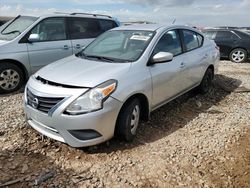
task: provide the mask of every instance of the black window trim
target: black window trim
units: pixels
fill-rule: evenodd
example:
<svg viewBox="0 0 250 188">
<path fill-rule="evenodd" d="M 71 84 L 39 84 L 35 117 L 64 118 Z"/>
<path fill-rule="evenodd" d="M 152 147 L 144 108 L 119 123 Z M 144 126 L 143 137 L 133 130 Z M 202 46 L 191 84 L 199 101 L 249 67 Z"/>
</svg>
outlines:
<svg viewBox="0 0 250 188">
<path fill-rule="evenodd" d="M 19 41 L 19 43 L 32 43 L 28 41 L 28 39 L 30 35 L 32 30 L 39 24 L 43 21 L 48 19 L 55 18 L 60 18 L 64 19 L 65 30 L 66 34 L 66 39 L 54 40 L 41 41 L 31 42 L 34 43 L 49 42 L 61 41 L 70 40 L 69 37 L 69 31 L 67 23 L 66 17 L 58 16 L 52 16 L 54 17 L 49 17 L 42 19 L 27 32 Z"/>
<path fill-rule="evenodd" d="M 201 34 L 195 31 L 189 29 L 183 28 L 185 29 L 179 29 L 180 31 L 181 36 L 181 40 L 183 44 L 184 48 L 184 53 L 187 53 L 202 47 L 204 43 L 204 36 Z M 184 36 L 183 31 L 185 30 L 190 31 L 194 33 L 195 34 L 197 35 L 195 36 L 200 35 L 202 37 L 202 41 L 201 45 L 199 45 L 198 38 L 197 36 L 197 41 L 199 46 L 190 50 L 187 50 L 187 48 L 184 41 Z"/>
</svg>

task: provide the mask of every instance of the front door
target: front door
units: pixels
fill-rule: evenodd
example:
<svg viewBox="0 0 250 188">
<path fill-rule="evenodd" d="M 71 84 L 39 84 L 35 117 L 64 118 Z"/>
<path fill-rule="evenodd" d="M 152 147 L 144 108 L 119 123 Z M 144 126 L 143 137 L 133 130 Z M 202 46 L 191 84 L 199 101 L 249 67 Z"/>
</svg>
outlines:
<svg viewBox="0 0 250 188">
<path fill-rule="evenodd" d="M 32 73 L 36 72 L 37 70 L 46 65 L 53 62 L 73 54 L 72 49 L 71 41 L 67 39 L 66 29 L 65 18 L 60 17 L 56 17 L 54 18 L 50 18 L 43 20 L 36 26 L 31 30 L 31 34 L 38 34 L 39 38 L 36 42 L 28 43 L 27 44 L 28 49 L 29 57 Z"/>
<path fill-rule="evenodd" d="M 183 90 L 183 83 L 181 83 L 185 81 L 185 54 L 182 53 L 183 51 L 180 40 L 179 34 L 177 30 L 172 30 L 165 33 L 160 39 L 155 47 L 152 55 L 156 54 L 159 52 L 171 52 L 174 56 L 173 60 L 170 62 L 154 64 L 155 65 L 150 66 L 150 70 L 152 78 L 153 92 L 153 100 L 152 104 L 153 108 L 157 107 L 162 103 L 169 100 L 175 96 Z"/>
</svg>

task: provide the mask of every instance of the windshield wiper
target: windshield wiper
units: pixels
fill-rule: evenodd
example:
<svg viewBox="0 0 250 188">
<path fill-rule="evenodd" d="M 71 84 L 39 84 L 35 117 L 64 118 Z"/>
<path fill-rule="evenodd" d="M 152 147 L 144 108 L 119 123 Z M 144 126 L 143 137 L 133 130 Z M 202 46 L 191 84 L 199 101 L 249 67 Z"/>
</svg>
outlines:
<svg viewBox="0 0 250 188">
<path fill-rule="evenodd" d="M 86 58 L 92 58 L 104 61 L 113 62 L 115 61 L 115 59 L 107 57 L 102 56 L 90 55 L 86 55 L 83 53 L 82 52 L 82 56 Z"/>
<path fill-rule="evenodd" d="M 18 30 L 13 30 L 15 31 L 12 31 L 5 33 L 2 32 L 1 34 L 3 35 L 7 35 L 17 33 L 21 34 L 22 33 Z"/>
<path fill-rule="evenodd" d="M 115 58 L 107 57 L 103 56 L 91 55 L 87 55 L 83 52 L 80 52 L 75 55 L 78 57 L 79 57 L 87 59 L 95 59 L 108 62 L 122 62 L 127 63 L 132 61 L 126 60 Z"/>
</svg>

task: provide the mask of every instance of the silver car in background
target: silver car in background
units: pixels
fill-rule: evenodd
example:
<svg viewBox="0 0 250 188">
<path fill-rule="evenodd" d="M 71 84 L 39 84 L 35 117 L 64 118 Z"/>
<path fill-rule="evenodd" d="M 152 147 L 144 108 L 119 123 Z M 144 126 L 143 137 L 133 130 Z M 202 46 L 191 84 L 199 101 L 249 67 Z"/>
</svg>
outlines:
<svg viewBox="0 0 250 188">
<path fill-rule="evenodd" d="M 147 120 L 152 111 L 190 90 L 197 87 L 203 93 L 207 92 L 211 86 L 214 75 L 217 71 L 220 54 L 216 44 L 203 36 L 203 34 L 192 28 L 184 26 L 144 25 L 132 25 L 113 29 L 102 34 L 81 52 L 77 54 L 51 64 L 41 69 L 28 80 L 24 95 L 24 105 L 28 123 L 39 132 L 51 138 L 68 144 L 74 147 L 81 147 L 94 145 L 106 141 L 115 135 L 126 141 L 132 141 L 136 134 L 140 119 Z"/>
<path fill-rule="evenodd" d="M 57 60 L 61 59 L 81 51 L 83 47 L 87 45 L 95 38 L 99 35 L 108 30 L 118 26 L 119 24 L 115 19 L 109 16 L 105 15 L 78 13 L 65 14 L 63 13 L 55 13 L 57 14 L 43 15 L 39 17 L 27 16 L 18 16 L 0 27 L 0 93 L 10 93 L 17 90 L 24 85 L 25 81 L 27 81 L 30 76 L 42 67 Z"/>
</svg>

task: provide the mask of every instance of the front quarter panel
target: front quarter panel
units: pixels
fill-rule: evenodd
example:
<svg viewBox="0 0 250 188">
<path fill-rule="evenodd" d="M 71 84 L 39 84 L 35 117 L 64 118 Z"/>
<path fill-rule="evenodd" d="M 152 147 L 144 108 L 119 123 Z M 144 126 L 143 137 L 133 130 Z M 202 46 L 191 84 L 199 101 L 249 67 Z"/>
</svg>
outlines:
<svg viewBox="0 0 250 188">
<path fill-rule="evenodd" d="M 131 64 L 129 71 L 119 77 L 118 81 L 118 85 L 116 91 L 111 96 L 123 103 L 124 103 L 132 96 L 136 94 L 142 94 L 146 96 L 149 101 L 149 105 L 152 94 L 152 86 L 150 73 L 148 68 L 145 62 L 148 60 L 144 57 L 141 58 L 141 59 L 136 62 L 132 63 Z"/>
<path fill-rule="evenodd" d="M 7 43 L 2 46 L 0 46 L 0 61 L 4 62 L 13 61 L 20 63 L 24 66 L 28 73 L 28 76 L 30 76 L 30 70 L 29 57 L 27 51 L 27 45 L 25 44 L 20 44 L 15 41 L 13 41 L 8 43 Z"/>
</svg>

